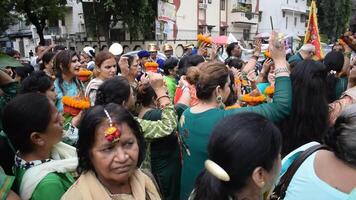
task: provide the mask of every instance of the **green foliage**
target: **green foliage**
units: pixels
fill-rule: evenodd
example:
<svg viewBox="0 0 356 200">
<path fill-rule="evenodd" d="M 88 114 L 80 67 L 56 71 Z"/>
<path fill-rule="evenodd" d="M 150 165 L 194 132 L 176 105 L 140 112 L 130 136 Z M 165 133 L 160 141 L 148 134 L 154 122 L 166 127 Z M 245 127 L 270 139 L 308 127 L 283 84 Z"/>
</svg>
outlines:
<svg viewBox="0 0 356 200">
<path fill-rule="evenodd" d="M 319 27 L 321 33 L 325 34 L 330 41 L 334 40 L 341 36 L 345 32 L 348 27 L 349 22 L 351 17 L 352 1 L 350 0 L 317 0 L 318 13 Z"/>
<path fill-rule="evenodd" d="M 40 45 L 45 43 L 43 35 L 43 31 L 47 24 L 47 20 L 50 21 L 56 21 L 64 16 L 66 0 L 11 0 L 14 4 L 15 11 L 18 13 L 23 15 L 28 23 L 30 23 L 34 25 L 40 38 Z"/>
<path fill-rule="evenodd" d="M 125 30 L 129 32 L 132 40 L 139 39 L 141 35 L 146 39 L 150 38 L 154 29 L 155 16 L 157 15 L 157 0 L 101 0 L 100 3 L 83 3 L 83 7 L 88 34 L 91 36 L 106 35 L 111 27 L 115 26 L 119 21 L 123 22 Z"/>
<path fill-rule="evenodd" d="M 14 23 L 16 21 L 17 17 L 15 13 L 11 12 L 8 12 L 14 9 L 14 5 L 13 1 L 9 0 L 1 0 L 0 3 L 0 34 L 8 29 L 8 27 Z"/>
</svg>

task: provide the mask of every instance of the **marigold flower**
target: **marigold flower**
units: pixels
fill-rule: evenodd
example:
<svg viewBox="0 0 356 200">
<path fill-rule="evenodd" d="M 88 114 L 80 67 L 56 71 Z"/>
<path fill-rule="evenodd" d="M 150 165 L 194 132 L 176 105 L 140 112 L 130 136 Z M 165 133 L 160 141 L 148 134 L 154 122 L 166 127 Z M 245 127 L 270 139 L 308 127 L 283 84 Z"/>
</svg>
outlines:
<svg viewBox="0 0 356 200">
<path fill-rule="evenodd" d="M 158 69 L 159 64 L 155 62 L 146 62 L 144 65 L 146 69 L 146 71 L 155 72 L 157 72 L 157 67 Z"/>
<path fill-rule="evenodd" d="M 201 34 L 198 34 L 197 37 L 198 42 L 202 43 L 203 42 L 209 44 L 213 43 L 212 42 L 212 40 L 208 37 L 205 36 Z"/>
<path fill-rule="evenodd" d="M 257 96 L 253 96 L 250 94 L 246 94 L 242 96 L 242 101 L 245 102 L 250 105 L 256 105 L 261 103 L 265 101 L 266 99 L 266 97 L 265 96 L 261 94 Z"/>
<path fill-rule="evenodd" d="M 269 86 L 265 88 L 267 89 L 264 90 L 264 94 L 269 95 L 267 96 L 272 97 L 275 91 L 275 87 L 273 86 Z"/>
</svg>

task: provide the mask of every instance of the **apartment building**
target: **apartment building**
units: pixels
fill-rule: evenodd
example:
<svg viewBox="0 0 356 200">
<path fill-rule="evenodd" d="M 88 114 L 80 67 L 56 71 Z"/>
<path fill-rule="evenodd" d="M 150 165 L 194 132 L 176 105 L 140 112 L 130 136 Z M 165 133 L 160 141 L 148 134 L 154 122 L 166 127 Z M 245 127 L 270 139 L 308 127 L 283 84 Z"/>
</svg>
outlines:
<svg viewBox="0 0 356 200">
<path fill-rule="evenodd" d="M 307 0 L 260 0 L 260 7 L 261 19 L 258 25 L 258 32 L 270 32 L 272 29 L 272 23 L 274 29 L 282 32 L 289 35 L 294 36 L 304 36 L 307 22 L 309 9 Z"/>
<path fill-rule="evenodd" d="M 252 35 L 256 31 L 259 17 L 258 4 L 258 0 L 193 0 L 195 1 L 182 0 L 176 14 L 176 22 L 178 33 L 176 39 L 181 40 L 187 40 L 194 39 L 198 33 L 205 33 L 210 32 L 212 36 L 225 35 L 231 33 L 240 39 L 250 40 Z M 174 39 L 172 37 L 167 39 Z"/>
<path fill-rule="evenodd" d="M 268 1 L 266 0 L 230 0 L 227 5 L 228 9 L 227 16 L 229 28 L 228 27 L 228 32 L 233 34 L 236 38 L 247 41 L 252 40 L 256 34 L 258 30 L 257 31 L 258 24 L 260 20 L 260 1 Z"/>
</svg>

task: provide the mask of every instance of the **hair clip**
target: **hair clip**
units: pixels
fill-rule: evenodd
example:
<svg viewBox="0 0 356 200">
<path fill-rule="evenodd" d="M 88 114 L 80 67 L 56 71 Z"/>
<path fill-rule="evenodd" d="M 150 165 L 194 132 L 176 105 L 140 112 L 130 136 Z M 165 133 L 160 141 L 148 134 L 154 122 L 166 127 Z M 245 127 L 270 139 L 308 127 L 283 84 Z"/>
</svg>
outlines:
<svg viewBox="0 0 356 200">
<path fill-rule="evenodd" d="M 120 129 L 114 126 L 113 125 L 112 119 L 111 118 L 109 114 L 105 108 L 104 111 L 109 121 L 109 127 L 106 129 L 104 133 L 105 133 L 105 138 L 110 142 L 116 142 L 120 140 L 121 133 Z"/>
<path fill-rule="evenodd" d="M 230 181 L 230 178 L 226 171 L 224 169 L 214 162 L 210 160 L 206 160 L 205 163 L 205 167 L 207 171 L 220 180 L 223 181 L 227 182 Z"/>
</svg>

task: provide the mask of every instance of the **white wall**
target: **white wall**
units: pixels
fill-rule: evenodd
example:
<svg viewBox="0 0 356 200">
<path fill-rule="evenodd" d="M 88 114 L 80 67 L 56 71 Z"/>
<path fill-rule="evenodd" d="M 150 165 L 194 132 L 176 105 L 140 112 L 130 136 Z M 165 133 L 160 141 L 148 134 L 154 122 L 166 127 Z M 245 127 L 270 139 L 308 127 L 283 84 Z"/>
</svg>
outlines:
<svg viewBox="0 0 356 200">
<path fill-rule="evenodd" d="M 262 19 L 259 25 L 259 32 L 270 32 L 271 30 L 270 16 L 272 16 L 274 29 L 282 32 L 286 34 L 301 35 L 305 35 L 305 23 L 300 20 L 302 13 L 306 14 L 306 11 L 308 8 L 306 4 L 308 2 L 305 0 L 260 0 L 260 9 L 262 12 Z M 295 27 L 294 20 L 295 17 L 297 17 L 297 24 Z M 283 13 L 282 8 L 286 9 L 285 12 L 285 17 L 283 17 Z M 288 24 L 286 28 L 287 18 L 288 16 Z"/>
<path fill-rule="evenodd" d="M 207 3 L 206 16 L 206 21 L 207 25 L 211 25 L 215 26 L 212 30 L 211 35 L 214 36 L 218 36 L 220 31 L 220 22 L 219 18 L 220 12 L 220 0 L 212 0 L 212 3 Z"/>
<path fill-rule="evenodd" d="M 81 26 L 81 15 L 83 15 L 83 10 L 82 3 L 75 0 L 69 0 L 67 1 L 71 3 L 67 3 L 72 7 L 67 7 L 67 10 L 65 14 L 65 27 L 62 28 L 64 34 L 74 34 L 80 32 L 85 32 L 85 30 L 84 26 Z"/>
<path fill-rule="evenodd" d="M 198 10 L 197 5 L 197 0 L 182 0 L 181 3 L 179 10 L 177 12 L 176 22 L 177 20 L 178 31 L 177 40 L 188 40 L 195 39 L 197 34 L 197 28 L 198 30 L 197 23 L 198 25 L 197 10 Z M 170 39 L 174 39 L 172 38 L 167 38 Z"/>
</svg>

